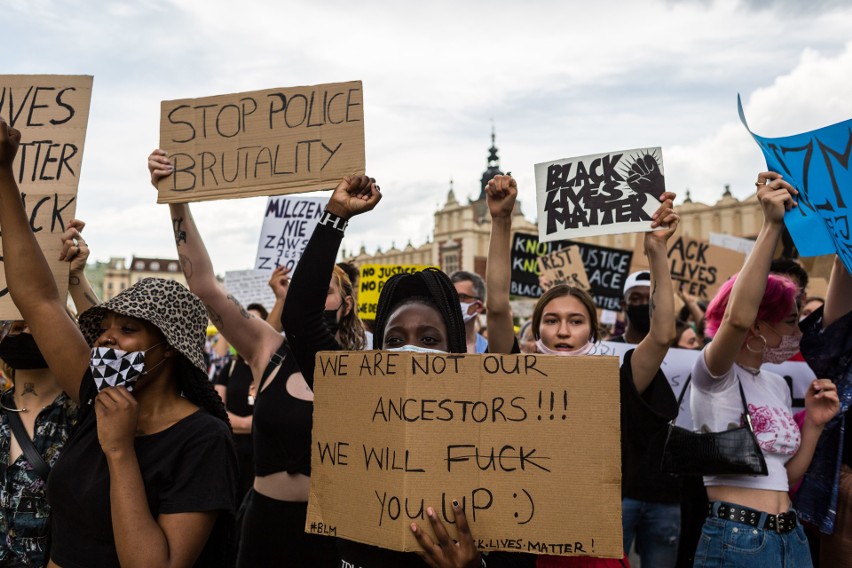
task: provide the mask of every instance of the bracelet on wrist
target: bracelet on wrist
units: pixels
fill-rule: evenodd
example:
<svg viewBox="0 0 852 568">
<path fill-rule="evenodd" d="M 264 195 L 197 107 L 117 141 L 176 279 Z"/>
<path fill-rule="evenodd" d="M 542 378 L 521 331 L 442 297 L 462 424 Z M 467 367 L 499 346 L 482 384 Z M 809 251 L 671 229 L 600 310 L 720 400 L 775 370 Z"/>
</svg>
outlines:
<svg viewBox="0 0 852 568">
<path fill-rule="evenodd" d="M 319 224 L 331 227 L 343 233 L 348 225 L 348 220 L 345 219 L 335 214 L 330 212 L 326 208 L 323 212 L 318 222 Z"/>
</svg>

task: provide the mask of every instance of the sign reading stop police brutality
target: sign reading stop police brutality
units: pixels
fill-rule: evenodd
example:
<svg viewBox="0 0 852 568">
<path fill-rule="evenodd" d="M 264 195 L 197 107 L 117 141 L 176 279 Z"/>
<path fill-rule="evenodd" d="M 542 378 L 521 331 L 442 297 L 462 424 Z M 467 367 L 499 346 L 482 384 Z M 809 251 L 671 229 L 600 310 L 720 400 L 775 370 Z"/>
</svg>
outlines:
<svg viewBox="0 0 852 568">
<path fill-rule="evenodd" d="M 0 114 L 9 125 L 21 132 L 21 142 L 13 167 L 15 179 L 20 189 L 30 225 L 53 273 L 60 294 L 64 297 L 68 284 L 69 266 L 67 262 L 57 260 L 61 249 L 59 237 L 75 214 L 77 193 L 87 126 L 93 78 L 88 76 L 36 75 L 0 75 Z M 9 296 L 4 272 L 0 269 L 0 319 L 20 319 L 20 315 Z"/>
<path fill-rule="evenodd" d="M 451 504 L 456 499 L 464 510 L 475 542 L 481 551 L 503 550 L 533 553 L 622 558 L 619 392 L 619 369 L 617 357 L 560 357 L 532 354 L 510 355 L 481 355 L 376 351 L 348 352 L 319 352 L 315 371 L 310 493 L 305 530 L 403 551 L 420 549 L 409 527 L 414 521 L 432 535 L 426 509 L 432 507 L 452 537 L 457 536 Z"/>
<path fill-rule="evenodd" d="M 195 99 L 164 101 L 161 106 L 161 147 L 168 152 L 174 164 L 174 173 L 160 181 L 158 203 L 195 201 L 263 195 L 278 195 L 334 188 L 342 177 L 365 172 L 363 96 L 361 82 L 354 82 L 276 89 Z"/>
<path fill-rule="evenodd" d="M 535 165 L 539 234 L 539 239 L 544 242 L 588 236 L 646 231 L 651 231 L 652 216 L 659 207 L 659 197 L 665 190 L 661 148 L 645 148 L 564 159 Z"/>
</svg>

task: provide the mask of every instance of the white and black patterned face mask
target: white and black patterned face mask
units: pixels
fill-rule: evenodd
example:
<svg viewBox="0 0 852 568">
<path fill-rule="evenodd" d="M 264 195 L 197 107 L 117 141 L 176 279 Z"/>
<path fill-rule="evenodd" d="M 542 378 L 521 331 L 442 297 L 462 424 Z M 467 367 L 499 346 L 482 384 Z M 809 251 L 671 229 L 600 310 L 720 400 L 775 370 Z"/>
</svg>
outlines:
<svg viewBox="0 0 852 568">
<path fill-rule="evenodd" d="M 134 351 L 130 352 L 108 347 L 93 347 L 91 353 L 90 367 L 98 392 L 108 387 L 124 386 L 128 391 L 132 391 L 134 385 L 142 375 L 147 374 L 151 369 L 146 371 L 144 362 L 146 352 L 162 344 L 161 343 L 151 347 L 144 351 Z M 164 359 L 154 367 L 162 363 Z"/>
</svg>

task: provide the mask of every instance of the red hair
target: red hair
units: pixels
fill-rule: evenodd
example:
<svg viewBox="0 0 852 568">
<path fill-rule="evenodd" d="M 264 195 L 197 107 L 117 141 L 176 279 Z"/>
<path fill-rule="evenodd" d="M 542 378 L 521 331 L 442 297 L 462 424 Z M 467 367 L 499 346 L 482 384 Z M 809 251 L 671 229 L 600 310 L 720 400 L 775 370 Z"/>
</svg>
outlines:
<svg viewBox="0 0 852 568">
<path fill-rule="evenodd" d="M 771 273 L 768 277 L 764 294 L 759 306 L 756 321 L 762 321 L 772 324 L 778 323 L 788 315 L 798 293 L 798 287 L 789 278 Z M 705 316 L 705 335 L 712 338 L 719 329 L 730 299 L 731 292 L 738 275 L 738 273 L 724 283 L 708 306 Z"/>
</svg>

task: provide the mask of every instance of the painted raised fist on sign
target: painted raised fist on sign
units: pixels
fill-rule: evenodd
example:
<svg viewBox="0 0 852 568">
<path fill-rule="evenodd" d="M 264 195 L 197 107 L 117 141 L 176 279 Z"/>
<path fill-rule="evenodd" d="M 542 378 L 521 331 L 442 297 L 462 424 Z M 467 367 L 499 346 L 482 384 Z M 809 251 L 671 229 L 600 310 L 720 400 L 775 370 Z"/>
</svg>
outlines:
<svg viewBox="0 0 852 568">
<path fill-rule="evenodd" d="M 628 169 L 625 173 L 627 184 L 635 191 L 639 194 L 648 194 L 655 197 L 660 195 L 665 189 L 664 177 L 657 159 L 652 155 L 647 153 L 634 158 L 633 163 L 629 165 Z"/>
</svg>

